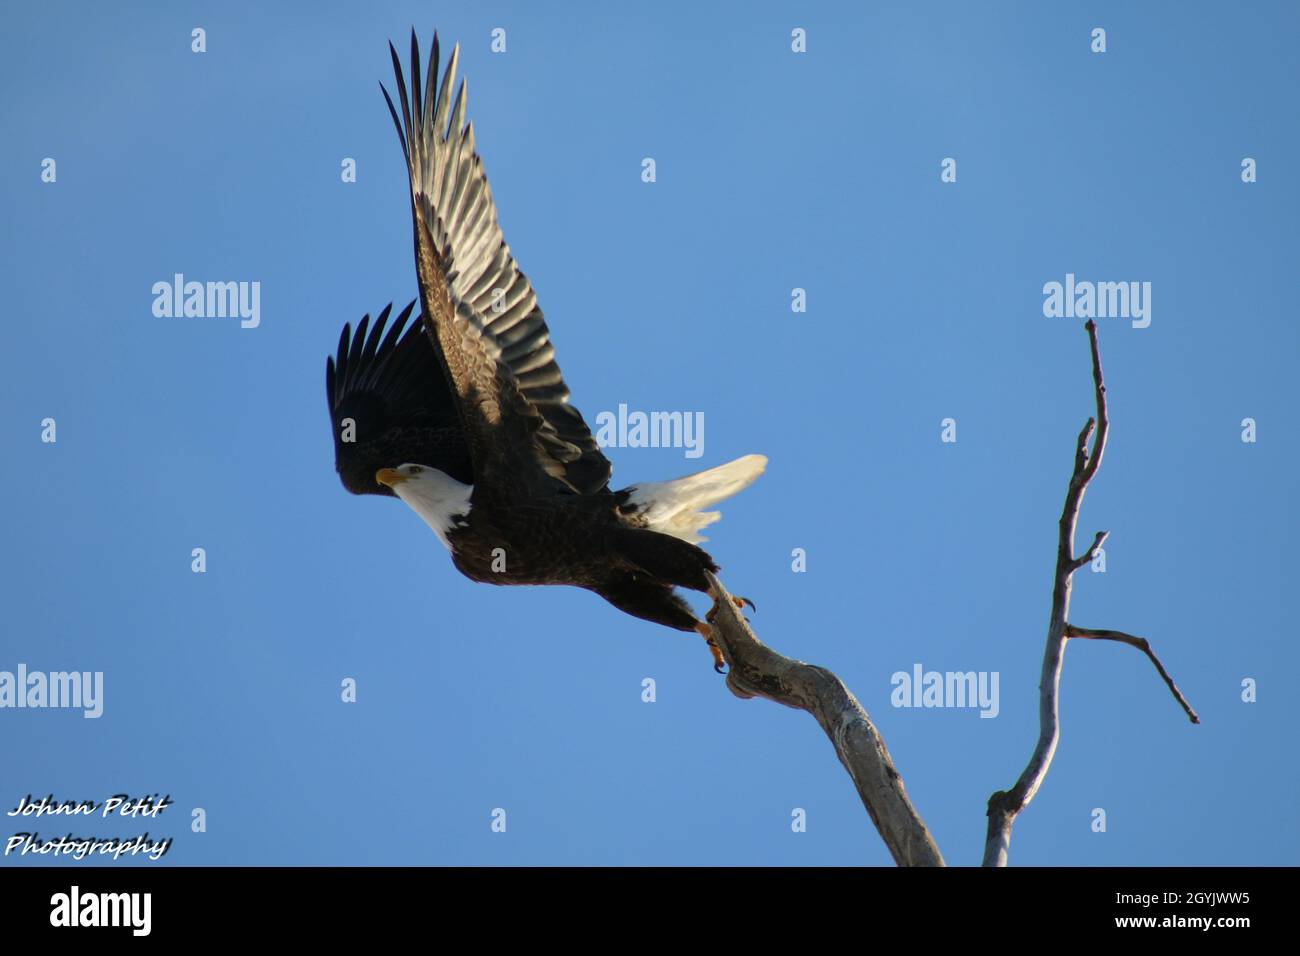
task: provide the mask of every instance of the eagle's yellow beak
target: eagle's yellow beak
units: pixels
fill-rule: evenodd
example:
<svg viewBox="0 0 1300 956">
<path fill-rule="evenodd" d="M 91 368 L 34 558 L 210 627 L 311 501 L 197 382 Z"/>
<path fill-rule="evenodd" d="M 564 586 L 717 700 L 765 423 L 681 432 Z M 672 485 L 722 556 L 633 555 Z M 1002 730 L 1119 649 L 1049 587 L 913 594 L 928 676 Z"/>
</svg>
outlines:
<svg viewBox="0 0 1300 956">
<path fill-rule="evenodd" d="M 397 469 L 385 468 L 376 472 L 375 477 L 376 482 L 392 488 L 401 483 L 408 480 L 409 476 L 402 474 Z"/>
</svg>

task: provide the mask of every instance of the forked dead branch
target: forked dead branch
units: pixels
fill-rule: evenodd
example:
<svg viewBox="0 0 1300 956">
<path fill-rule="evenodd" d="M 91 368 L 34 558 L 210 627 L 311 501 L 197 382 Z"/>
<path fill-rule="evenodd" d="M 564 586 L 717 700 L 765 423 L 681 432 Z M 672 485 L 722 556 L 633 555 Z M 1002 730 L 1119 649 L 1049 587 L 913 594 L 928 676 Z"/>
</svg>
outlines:
<svg viewBox="0 0 1300 956">
<path fill-rule="evenodd" d="M 728 687 L 741 698 L 762 697 L 810 713 L 824 730 L 852 779 L 872 821 L 897 864 L 903 866 L 943 866 L 943 857 L 909 798 L 884 742 L 867 713 L 840 679 L 827 669 L 785 657 L 759 641 L 719 580 L 709 575 L 716 602 L 709 615 L 715 640 L 729 666 Z M 1145 639 L 1118 631 L 1083 628 L 1068 622 L 1073 573 L 1088 564 L 1106 539 L 1108 532 L 1098 532 L 1084 555 L 1074 556 L 1074 538 L 1084 493 L 1100 467 L 1110 426 L 1095 322 L 1085 324 L 1090 343 L 1096 412 L 1079 434 L 1073 468 L 1060 521 L 1050 619 L 1040 681 L 1039 736 L 1028 764 L 1011 790 L 994 792 L 988 803 L 988 826 L 983 862 L 987 866 L 1006 866 L 1012 827 L 1017 816 L 1031 802 L 1047 773 L 1060 738 L 1059 693 L 1065 643 L 1071 638 L 1118 641 L 1140 650 L 1150 659 L 1174 697 L 1194 724 L 1200 720 Z"/>
</svg>

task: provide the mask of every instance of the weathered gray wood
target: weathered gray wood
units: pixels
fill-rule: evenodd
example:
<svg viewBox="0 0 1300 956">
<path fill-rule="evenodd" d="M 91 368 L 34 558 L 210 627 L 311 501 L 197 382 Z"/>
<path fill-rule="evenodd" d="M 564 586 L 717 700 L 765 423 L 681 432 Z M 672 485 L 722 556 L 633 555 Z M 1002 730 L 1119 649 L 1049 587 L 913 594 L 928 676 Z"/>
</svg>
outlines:
<svg viewBox="0 0 1300 956">
<path fill-rule="evenodd" d="M 728 665 L 727 686 L 740 698 L 762 697 L 811 714 L 823 729 L 853 781 L 869 815 L 897 864 L 901 866 L 941 866 L 945 864 L 938 848 L 909 799 L 883 739 L 856 698 L 836 675 L 824 668 L 785 657 L 759 641 L 724 586 L 712 575 L 708 575 L 716 603 L 709 615 L 713 636 Z"/>
<path fill-rule="evenodd" d="M 1200 721 L 1144 639 L 1114 631 L 1097 631 L 1071 626 L 1068 621 L 1073 573 L 1089 562 L 1109 532 L 1098 532 L 1085 555 L 1074 557 L 1074 541 L 1078 517 L 1085 491 L 1101 465 L 1109 428 L 1108 411 L 1095 322 L 1090 320 L 1084 325 L 1089 337 L 1097 417 L 1089 419 L 1078 437 L 1074 464 L 1058 529 L 1058 546 L 1049 625 L 1040 680 L 1039 735 L 1028 764 L 1010 791 L 996 791 L 988 801 L 988 824 L 983 861 L 984 866 L 1006 866 L 1012 829 L 1016 817 L 1032 800 L 1046 776 L 1059 741 L 1059 692 L 1065 644 L 1070 637 L 1121 641 L 1146 652 L 1194 724 Z M 1096 432 L 1090 455 L 1087 444 Z"/>
<path fill-rule="evenodd" d="M 1151 661 L 1175 698 L 1188 716 L 1191 723 L 1200 724 L 1199 717 L 1184 696 L 1155 653 L 1146 639 L 1118 631 L 1090 629 L 1067 624 L 1067 637 L 1079 639 L 1102 640 L 1117 642 L 1131 646 L 1143 652 Z"/>
<path fill-rule="evenodd" d="M 827 669 L 785 657 L 758 641 L 731 595 L 714 575 L 708 576 L 716 603 L 709 615 L 713 638 L 728 665 L 727 686 L 741 698 L 762 697 L 811 714 L 819 722 L 853 781 L 872 820 L 895 861 L 902 866 L 945 866 L 938 848 L 909 799 L 884 742 L 861 705 L 839 678 Z M 1193 724 L 1200 720 L 1145 639 L 1117 631 L 1080 628 L 1067 622 L 1073 574 L 1088 563 L 1106 540 L 1108 532 L 1098 532 L 1085 554 L 1074 557 L 1074 536 L 1085 491 L 1100 467 L 1110 426 L 1095 323 L 1087 321 L 1097 411 L 1078 435 L 1074 464 L 1060 521 L 1051 611 L 1040 679 L 1039 735 L 1028 764 L 1011 790 L 994 792 L 988 803 L 988 825 L 983 862 L 985 866 L 1006 866 L 1014 819 L 1032 800 L 1046 776 L 1059 741 L 1059 692 L 1065 644 L 1070 638 L 1117 641 L 1134 647 L 1147 655 Z"/>
</svg>

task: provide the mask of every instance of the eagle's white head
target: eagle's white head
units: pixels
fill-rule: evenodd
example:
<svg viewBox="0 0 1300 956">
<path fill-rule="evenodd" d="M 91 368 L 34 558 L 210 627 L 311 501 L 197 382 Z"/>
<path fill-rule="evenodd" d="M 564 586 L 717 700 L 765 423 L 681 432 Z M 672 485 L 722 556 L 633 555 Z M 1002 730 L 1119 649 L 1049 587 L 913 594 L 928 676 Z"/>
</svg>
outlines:
<svg viewBox="0 0 1300 956">
<path fill-rule="evenodd" d="M 426 522 L 447 548 L 452 549 L 446 534 L 454 527 L 457 519 L 468 515 L 473 486 L 464 484 L 435 468 L 418 464 L 408 463 L 393 469 L 380 469 L 374 477 L 377 482 L 388 487 Z"/>
</svg>

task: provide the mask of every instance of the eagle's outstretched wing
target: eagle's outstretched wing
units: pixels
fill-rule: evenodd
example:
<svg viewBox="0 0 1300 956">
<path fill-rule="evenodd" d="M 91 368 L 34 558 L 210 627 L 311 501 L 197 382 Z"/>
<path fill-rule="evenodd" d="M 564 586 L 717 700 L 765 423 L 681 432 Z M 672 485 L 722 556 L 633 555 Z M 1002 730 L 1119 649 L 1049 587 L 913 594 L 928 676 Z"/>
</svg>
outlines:
<svg viewBox="0 0 1300 956">
<path fill-rule="evenodd" d="M 612 469 L 576 408 L 568 403 L 569 392 L 556 363 L 546 324 L 529 281 L 517 267 L 502 236 L 488 183 L 475 148 L 472 126 L 465 123 L 466 88 L 463 80 L 452 102 L 459 46 L 453 49 L 440 85 L 436 83 L 440 47 L 435 33 L 423 98 L 421 94 L 419 48 L 413 31 L 411 41 L 411 96 L 408 92 L 397 53 L 390 44 L 401 109 L 401 116 L 385 88 L 384 92 L 406 155 L 411 187 L 415 253 L 425 324 L 458 404 L 475 471 L 475 483 L 530 494 L 554 492 L 594 493 L 606 487 Z"/>
<path fill-rule="evenodd" d="M 327 358 L 326 379 L 327 396 L 334 437 L 336 469 L 345 488 L 354 493 L 392 495 L 391 489 L 374 481 L 376 470 L 414 462 L 435 467 L 467 485 L 474 477 L 455 399 L 418 318 L 407 327 L 414 301 L 400 313 L 384 335 L 392 304 L 382 310 L 371 329 L 369 314 L 362 318 L 354 334 L 348 325 L 343 326 L 336 357 Z"/>
</svg>

